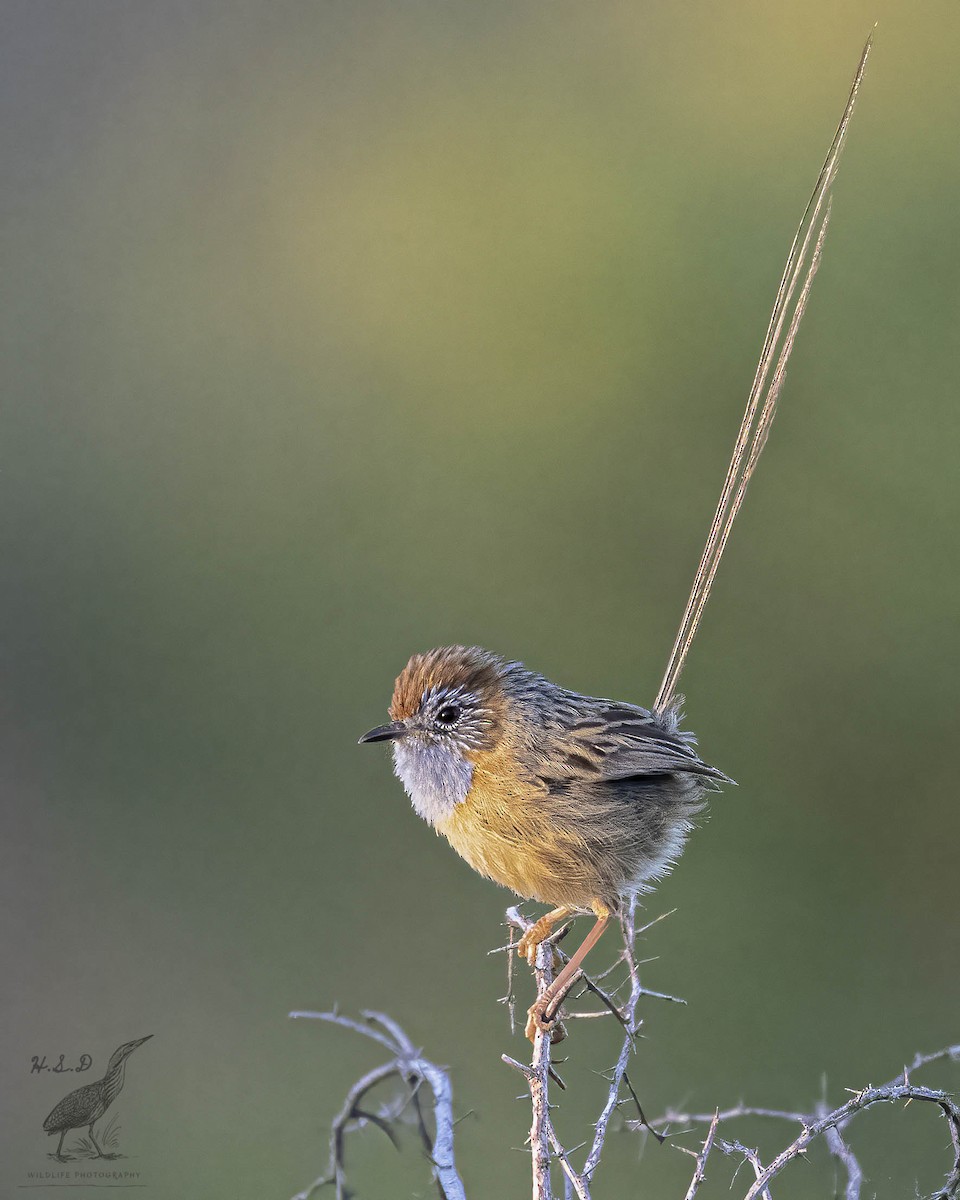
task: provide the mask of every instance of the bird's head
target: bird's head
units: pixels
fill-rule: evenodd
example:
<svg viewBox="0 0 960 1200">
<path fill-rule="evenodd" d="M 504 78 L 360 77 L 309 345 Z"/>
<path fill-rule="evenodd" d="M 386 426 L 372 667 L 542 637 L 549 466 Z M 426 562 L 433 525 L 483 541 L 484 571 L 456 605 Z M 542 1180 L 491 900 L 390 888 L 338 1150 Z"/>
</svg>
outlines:
<svg viewBox="0 0 960 1200">
<path fill-rule="evenodd" d="M 467 797 L 476 759 L 495 747 L 502 733 L 507 714 L 507 702 L 502 683 L 503 676 L 513 665 L 478 647 L 451 646 L 414 655 L 396 680 L 389 712 L 392 720 L 365 733 L 359 742 L 392 741 L 395 768 L 420 815 L 434 824 Z"/>
<path fill-rule="evenodd" d="M 478 647 L 451 646 L 413 655 L 396 681 L 389 711 L 391 722 L 371 730 L 360 738 L 361 743 L 386 740 L 450 747 L 465 755 L 471 751 L 491 749 L 502 727 L 505 703 L 501 679 L 506 664 L 498 657 Z"/>
<path fill-rule="evenodd" d="M 153 1035 L 146 1035 L 145 1037 L 131 1041 L 122 1045 L 116 1049 L 109 1060 L 108 1071 L 113 1069 L 121 1064 L 136 1049 L 146 1041 L 150 1039 Z"/>
</svg>

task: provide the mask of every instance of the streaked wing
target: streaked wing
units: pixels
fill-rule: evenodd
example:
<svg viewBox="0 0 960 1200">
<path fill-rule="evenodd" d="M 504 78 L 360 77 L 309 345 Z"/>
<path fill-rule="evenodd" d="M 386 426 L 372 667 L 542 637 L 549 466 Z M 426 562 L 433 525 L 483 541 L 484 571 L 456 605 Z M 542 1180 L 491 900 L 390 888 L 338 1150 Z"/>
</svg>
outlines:
<svg viewBox="0 0 960 1200">
<path fill-rule="evenodd" d="M 638 707 L 599 701 L 594 713 L 558 730 L 554 747 L 555 761 L 564 764 L 565 771 L 584 777 L 612 781 L 682 772 L 721 782 L 731 782 L 724 773 L 702 761 L 694 750 L 692 737 L 679 731 L 673 711 L 655 715 Z"/>
</svg>

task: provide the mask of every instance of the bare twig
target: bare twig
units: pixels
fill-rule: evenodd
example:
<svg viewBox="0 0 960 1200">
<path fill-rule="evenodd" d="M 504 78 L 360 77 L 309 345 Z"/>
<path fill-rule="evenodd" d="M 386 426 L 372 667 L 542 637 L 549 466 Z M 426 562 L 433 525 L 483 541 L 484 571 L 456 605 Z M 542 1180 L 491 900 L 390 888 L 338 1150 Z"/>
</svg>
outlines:
<svg viewBox="0 0 960 1200">
<path fill-rule="evenodd" d="M 674 1124 L 686 1125 L 704 1123 L 713 1121 L 715 1117 L 721 1122 L 744 1117 L 759 1117 L 795 1121 L 802 1124 L 809 1119 L 805 1114 L 787 1111 L 747 1106 L 740 1104 L 725 1110 L 720 1110 L 716 1113 L 690 1113 L 669 1109 L 661 1116 L 649 1122 L 650 1128 L 657 1129 Z M 626 1127 L 639 1130 L 643 1127 L 641 1122 L 629 1121 Z"/>
<path fill-rule="evenodd" d="M 551 1038 L 549 1033 L 538 1030 L 535 1036 L 531 1073 L 528 1078 L 531 1096 L 532 1122 L 529 1138 L 532 1156 L 533 1176 L 533 1200 L 551 1200 L 550 1155 L 549 1083 Z M 542 943 L 537 947 L 535 971 L 539 996 L 544 993 L 552 982 L 553 947 L 548 943 Z"/>
<path fill-rule="evenodd" d="M 623 947 L 612 967 L 599 977 L 607 976 L 619 965 L 626 964 L 629 993 L 620 1006 L 615 998 L 623 983 L 611 990 L 600 988 L 594 979 L 581 972 L 578 978 L 585 990 L 595 996 L 604 1007 L 601 1012 L 564 1014 L 582 1019 L 613 1014 L 623 1027 L 624 1034 L 616 1062 L 605 1076 L 609 1086 L 606 1100 L 598 1117 L 582 1170 L 578 1172 L 572 1164 L 572 1152 L 563 1146 L 552 1122 L 548 1092 L 549 1078 L 557 1078 L 549 1064 L 549 1036 L 537 1034 L 531 1065 L 527 1067 L 504 1055 L 503 1060 L 523 1073 L 530 1089 L 533 1108 L 530 1142 L 534 1160 L 534 1200 L 550 1195 L 549 1154 L 551 1150 L 563 1173 L 566 1193 L 582 1200 L 589 1200 L 592 1180 L 600 1161 L 612 1117 L 622 1102 L 621 1092 L 625 1089 L 637 1107 L 641 1122 L 645 1124 L 642 1107 L 627 1074 L 627 1069 L 641 1022 L 637 1015 L 637 1005 L 641 996 L 647 995 L 677 1002 L 679 998 L 651 992 L 641 986 L 634 947 L 637 934 L 634 917 L 634 903 L 629 903 L 622 916 Z M 542 996 L 552 980 L 552 961 L 554 950 L 562 959 L 567 958 L 555 946 L 556 937 L 541 943 L 535 969 L 538 996 Z M 524 933 L 532 924 L 514 907 L 507 910 L 507 922 Z"/>
<path fill-rule="evenodd" d="M 683 1200 L 693 1200 L 700 1186 L 706 1180 L 705 1168 L 707 1160 L 713 1146 L 719 1121 L 719 1111 L 717 1111 L 711 1121 L 707 1134 L 700 1151 L 697 1155 L 694 1173 L 687 1191 Z"/>
<path fill-rule="evenodd" d="M 590 1195 L 587 1184 L 571 1164 L 568 1153 L 562 1145 L 551 1122 L 549 1133 L 551 1145 L 565 1176 L 565 1183 L 568 1193 L 573 1193 L 581 1200 L 590 1200 Z"/>
<path fill-rule="evenodd" d="M 371 1089 L 384 1080 L 398 1074 L 398 1065 L 392 1061 L 364 1075 L 349 1090 L 343 1105 L 332 1124 L 327 1172 L 316 1180 L 305 1190 L 297 1194 L 292 1200 L 309 1200 L 317 1190 L 330 1184 L 334 1186 L 337 1200 L 342 1200 L 345 1196 L 346 1177 L 344 1162 L 344 1145 L 346 1135 L 352 1124 L 361 1127 L 367 1115 L 361 1115 L 358 1107 L 361 1100 Z"/>
<path fill-rule="evenodd" d="M 843 1130 L 855 1116 L 876 1104 L 915 1100 L 936 1105 L 947 1120 L 953 1149 L 953 1161 L 944 1183 L 930 1200 L 956 1200 L 960 1195 L 960 1107 L 948 1092 L 915 1085 L 909 1080 L 912 1072 L 940 1061 L 960 1062 L 960 1043 L 929 1054 L 917 1054 L 910 1065 L 891 1081 L 879 1087 L 867 1087 L 855 1092 L 845 1104 L 829 1111 L 823 1102 L 813 1114 L 740 1105 L 713 1113 L 689 1113 L 671 1110 L 648 1124 L 653 1129 L 709 1122 L 711 1129 L 730 1121 L 752 1117 L 783 1120 L 800 1125 L 799 1135 L 767 1165 L 763 1166 L 756 1151 L 747 1149 L 739 1141 L 714 1138 L 714 1144 L 726 1154 L 739 1154 L 754 1167 L 755 1179 L 743 1200 L 768 1200 L 768 1185 L 789 1163 L 802 1156 L 818 1137 L 822 1137 L 828 1151 L 843 1167 L 846 1174 L 845 1200 L 859 1200 L 863 1181 L 863 1169 L 843 1135 Z M 694 1195 L 703 1171 L 703 1162 L 699 1156 L 688 1196 Z M 640 1129 L 642 1122 L 627 1122 L 628 1128 Z"/>
<path fill-rule="evenodd" d="M 506 1005 L 509 1016 L 511 1035 L 515 1032 L 516 1023 L 515 1018 L 516 997 L 514 991 L 514 974 L 515 952 L 514 927 L 511 923 L 509 927 L 509 944 L 503 948 L 507 954 L 507 989 L 505 995 L 497 1001 Z"/>
<path fill-rule="evenodd" d="M 858 1160 L 850 1147 L 844 1140 L 839 1128 L 833 1127 L 825 1131 L 824 1136 L 825 1143 L 830 1153 L 843 1167 L 848 1177 L 844 1191 L 844 1200 L 860 1200 L 863 1172 Z M 818 1115 L 822 1116 L 826 1114 L 826 1104 L 821 1104 L 818 1109 Z"/>
<path fill-rule="evenodd" d="M 867 1087 L 858 1092 L 845 1104 L 822 1117 L 814 1119 L 804 1127 L 798 1137 L 764 1168 L 743 1199 L 755 1200 L 765 1194 L 767 1184 L 789 1163 L 804 1153 L 812 1141 L 832 1129 L 842 1128 L 853 1116 L 879 1103 L 888 1103 L 900 1100 L 914 1100 L 936 1104 L 949 1122 L 954 1151 L 954 1161 L 943 1185 L 930 1200 L 954 1200 L 960 1190 L 960 1108 L 946 1092 L 905 1083 L 899 1078 L 881 1087 Z"/>
<path fill-rule="evenodd" d="M 583 1175 L 587 1182 L 591 1181 L 600 1160 L 611 1117 L 618 1104 L 621 1087 L 634 1046 L 635 1035 L 639 1022 L 635 1014 L 641 991 L 634 951 L 635 929 L 635 898 L 631 898 L 624 911 L 621 919 L 624 941 L 624 956 L 628 969 L 630 981 L 630 992 L 622 1014 L 625 1033 L 618 1057 L 610 1077 L 610 1084 L 607 1099 L 595 1125 L 595 1135 L 583 1169 Z"/>
<path fill-rule="evenodd" d="M 552 1126 L 549 1114 L 549 1082 L 552 1072 L 550 1060 L 551 1035 L 539 1029 L 535 1036 L 531 1067 L 525 1067 L 503 1054 L 502 1059 L 522 1072 L 530 1089 L 532 1117 L 529 1142 L 532 1158 L 533 1200 L 552 1200 L 551 1166 L 551 1140 Z M 543 995 L 553 981 L 553 939 L 548 939 L 538 945 L 534 970 L 538 995 Z M 525 932 L 530 925 L 515 906 L 507 911 L 507 919 L 512 926 Z"/>
<path fill-rule="evenodd" d="M 309 1200 L 319 1188 L 333 1184 L 337 1200 L 347 1200 L 344 1150 L 346 1134 L 366 1121 L 373 1123 L 393 1137 L 389 1119 L 364 1112 L 359 1106 L 364 1096 L 380 1083 L 392 1077 L 401 1078 L 409 1089 L 403 1103 L 415 1096 L 420 1120 L 421 1135 L 429 1146 L 428 1155 L 441 1200 L 466 1200 L 466 1193 L 455 1166 L 454 1153 L 454 1121 L 452 1109 L 452 1089 L 446 1071 L 421 1056 L 401 1027 L 387 1015 L 375 1012 L 363 1012 L 365 1023 L 334 1013 L 292 1012 L 291 1017 L 326 1021 L 362 1034 L 390 1051 L 392 1059 L 365 1075 L 349 1090 L 343 1106 L 332 1125 L 327 1172 L 293 1200 Z M 431 1142 L 419 1109 L 419 1089 L 425 1082 L 433 1093 L 434 1134 Z"/>
<path fill-rule="evenodd" d="M 843 1134 L 851 1121 L 875 1104 L 914 1100 L 936 1106 L 948 1121 L 953 1161 L 942 1185 L 929 1200 L 960 1200 L 960 1107 L 949 1092 L 916 1084 L 910 1075 L 937 1062 L 960 1062 L 960 1043 L 915 1058 L 895 1078 L 878 1087 L 869 1086 L 852 1093 L 846 1102 L 830 1111 L 822 1100 L 811 1113 L 741 1104 L 711 1113 L 691 1113 L 672 1109 L 647 1123 L 626 1069 L 633 1044 L 626 1034 L 617 1063 L 607 1075 L 609 1091 L 581 1171 L 574 1166 L 573 1157 L 581 1147 L 565 1148 L 553 1123 L 548 1092 L 550 1078 L 557 1078 L 550 1062 L 549 1034 L 540 1034 L 531 1066 L 504 1055 L 503 1060 L 525 1077 L 534 1107 L 529 1144 L 534 1162 L 534 1200 L 552 1200 L 551 1163 L 556 1163 L 564 1183 L 564 1200 L 591 1200 L 591 1187 L 614 1111 L 625 1102 L 635 1103 L 641 1117 L 623 1123 L 627 1129 L 640 1129 L 664 1138 L 668 1126 L 706 1124 L 707 1132 L 699 1151 L 671 1142 L 697 1161 L 684 1200 L 694 1200 L 706 1178 L 708 1158 L 716 1151 L 750 1166 L 754 1177 L 742 1200 L 770 1200 L 769 1183 L 818 1139 L 845 1172 L 844 1200 L 860 1200 L 864 1172 Z M 441 1200 L 467 1200 L 455 1166 L 452 1097 L 447 1072 L 425 1059 L 398 1024 L 383 1013 L 363 1012 L 361 1021 L 334 1012 L 291 1014 L 329 1022 L 359 1033 L 391 1052 L 389 1060 L 356 1080 L 331 1126 L 327 1171 L 293 1199 L 310 1200 L 320 1187 L 333 1187 L 337 1200 L 349 1200 L 344 1151 L 348 1133 L 372 1123 L 396 1143 L 395 1126 L 409 1106 L 415 1116 Z M 720 1136 L 725 1124 L 751 1118 L 785 1121 L 800 1127 L 795 1139 L 765 1165 L 758 1152 L 738 1138 Z M 641 994 L 632 949 L 633 913 L 623 920 L 631 992 L 623 1010 L 629 1026 L 636 1027 L 635 996 Z M 403 1082 L 405 1089 L 377 1113 L 369 1111 L 365 1098 L 392 1077 Z M 536 972 L 540 988 L 549 986 L 553 968 L 551 948 L 546 942 L 539 948 Z M 433 1134 L 430 1130 L 419 1097 L 425 1083 L 433 1094 Z M 530 924 L 517 912 L 517 929 Z"/>
<path fill-rule="evenodd" d="M 742 1162 L 749 1162 L 754 1170 L 755 1177 L 759 1181 L 763 1173 L 763 1167 L 757 1150 L 747 1147 L 738 1141 L 734 1140 L 717 1139 L 717 1145 L 725 1154 L 741 1156 Z M 769 1192 L 765 1186 L 761 1192 L 762 1200 L 772 1200 Z"/>
</svg>

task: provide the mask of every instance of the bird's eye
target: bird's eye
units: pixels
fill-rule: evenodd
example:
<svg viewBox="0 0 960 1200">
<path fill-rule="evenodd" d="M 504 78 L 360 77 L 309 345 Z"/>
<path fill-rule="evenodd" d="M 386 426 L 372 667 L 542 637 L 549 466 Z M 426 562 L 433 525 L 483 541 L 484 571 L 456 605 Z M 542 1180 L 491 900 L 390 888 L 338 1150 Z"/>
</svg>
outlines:
<svg viewBox="0 0 960 1200">
<path fill-rule="evenodd" d="M 442 707 L 437 713 L 436 720 L 439 724 L 448 726 L 453 724 L 459 720 L 462 711 L 459 705 L 451 704 Z"/>
</svg>

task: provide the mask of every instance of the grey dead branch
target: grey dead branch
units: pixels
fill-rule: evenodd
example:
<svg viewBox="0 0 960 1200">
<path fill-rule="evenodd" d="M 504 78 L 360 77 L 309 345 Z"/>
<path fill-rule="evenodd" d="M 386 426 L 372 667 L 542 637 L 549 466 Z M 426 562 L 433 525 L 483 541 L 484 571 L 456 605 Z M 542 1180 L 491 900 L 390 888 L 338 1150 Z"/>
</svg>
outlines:
<svg viewBox="0 0 960 1200">
<path fill-rule="evenodd" d="M 915 1057 L 888 1082 L 851 1091 L 844 1103 L 830 1109 L 824 1101 L 810 1109 L 783 1110 L 747 1105 L 697 1112 L 670 1109 L 649 1121 L 643 1113 L 630 1074 L 641 1023 L 637 1010 L 641 998 L 677 1003 L 679 998 L 645 989 L 641 983 L 635 943 L 656 921 L 637 928 L 632 904 L 621 917 L 622 943 L 614 963 L 593 978 L 582 973 L 566 998 L 562 1019 L 569 1036 L 575 1037 L 578 1021 L 604 1018 L 620 1031 L 615 1060 L 602 1072 L 608 1088 L 587 1143 L 567 1147 L 554 1123 L 551 1095 L 567 1087 L 551 1060 L 550 1035 L 538 1032 L 528 1062 L 503 1054 L 503 1062 L 520 1076 L 529 1095 L 530 1123 L 527 1146 L 531 1156 L 531 1200 L 594 1200 L 594 1183 L 612 1129 L 659 1140 L 693 1160 L 689 1182 L 675 1200 L 694 1200 L 710 1174 L 732 1176 L 729 1195 L 744 1200 L 773 1200 L 772 1185 L 780 1174 L 817 1145 L 834 1162 L 843 1200 L 861 1200 L 866 1172 L 845 1135 L 854 1121 L 878 1105 L 919 1103 L 946 1120 L 950 1148 L 944 1182 L 928 1200 L 960 1199 L 960 1108 L 951 1093 L 917 1081 L 914 1077 L 936 1063 L 960 1063 L 960 1043 Z M 294 1012 L 293 1017 L 323 1021 L 359 1034 L 387 1051 L 384 1062 L 355 1081 L 332 1124 L 324 1172 L 292 1200 L 311 1200 L 323 1189 L 332 1189 L 336 1200 L 351 1200 L 345 1153 L 348 1138 L 361 1153 L 360 1132 L 373 1126 L 396 1143 L 401 1123 L 415 1125 L 439 1200 L 468 1200 L 455 1160 L 456 1119 L 449 1072 L 426 1058 L 397 1023 L 384 1013 L 364 1012 L 358 1019 L 335 1012 Z M 769 1159 L 736 1135 L 746 1121 L 758 1118 L 789 1127 L 789 1141 Z M 539 997 L 552 983 L 555 961 L 565 958 L 557 944 L 566 932 L 563 928 L 539 947 L 533 973 Z M 512 941 L 502 949 L 508 961 L 508 991 L 503 999 L 513 1023 L 515 960 L 513 931 L 524 931 L 530 923 L 516 907 L 506 910 Z M 637 1181 L 642 1184 L 643 1163 L 637 1165 Z"/>
</svg>

